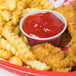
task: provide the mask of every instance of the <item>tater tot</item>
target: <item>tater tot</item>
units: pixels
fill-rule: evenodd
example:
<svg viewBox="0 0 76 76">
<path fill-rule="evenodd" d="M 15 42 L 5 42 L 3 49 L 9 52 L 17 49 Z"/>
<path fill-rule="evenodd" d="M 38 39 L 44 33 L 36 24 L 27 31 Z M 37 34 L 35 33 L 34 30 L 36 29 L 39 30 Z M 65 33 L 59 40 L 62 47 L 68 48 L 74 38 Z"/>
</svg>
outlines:
<svg viewBox="0 0 76 76">
<path fill-rule="evenodd" d="M 0 22 L 0 27 L 1 29 L 4 24 L 4 22 Z"/>
<path fill-rule="evenodd" d="M 50 9 L 51 10 L 55 8 L 50 2 L 49 0 L 38 0 L 40 1 L 40 5 L 44 8 L 42 9 Z"/>
<path fill-rule="evenodd" d="M 18 1 L 17 6 L 18 9 L 24 9 L 26 6 L 26 2 L 22 1 Z"/>
<path fill-rule="evenodd" d="M 0 48 L 5 49 L 12 52 L 13 56 L 14 55 L 16 54 L 16 50 L 8 41 L 3 38 L 0 38 Z"/>
<path fill-rule="evenodd" d="M 16 27 L 14 26 L 12 21 L 9 21 L 7 22 L 3 25 L 7 27 L 5 28 L 10 28 L 7 30 L 11 31 Z"/>
<path fill-rule="evenodd" d="M 0 9 L 1 10 L 3 10 L 7 9 L 6 4 L 4 1 L 2 4 L 1 2 Z"/>
<path fill-rule="evenodd" d="M 21 31 L 19 34 L 21 39 L 27 44 L 29 43 L 27 38 Z"/>
<path fill-rule="evenodd" d="M 0 16 L 0 35 L 2 31 L 2 28 L 5 22 L 4 21 L 1 15 Z"/>
<path fill-rule="evenodd" d="M 40 7 L 40 5 L 39 0 L 33 0 L 30 4 L 29 6 L 32 8 Z"/>
<path fill-rule="evenodd" d="M 13 13 L 19 16 L 21 15 L 22 11 L 23 10 L 17 8 L 11 13 Z"/>
<path fill-rule="evenodd" d="M 13 31 L 15 34 L 19 34 L 20 31 L 19 26 L 16 26 Z"/>
<path fill-rule="evenodd" d="M 49 70 L 50 69 L 50 66 L 47 66 L 46 64 L 44 65 L 44 63 L 42 63 L 36 60 L 36 59 L 33 53 L 30 51 L 30 49 L 27 47 L 27 44 L 23 42 L 23 40 L 16 34 L 9 31 L 8 28 L 6 28 L 6 26 L 3 28 L 2 34 L 19 51 L 16 53 L 16 56 L 18 56 L 26 64 L 32 67 L 32 68 L 34 67 L 35 69 L 38 69 L 38 70 Z M 38 66 L 37 66 L 36 65 L 34 66 L 31 64 L 32 63 L 32 61 L 35 61 L 38 64 Z M 31 61 L 29 62 L 29 61 Z M 39 65 L 39 64 L 41 64 Z M 39 67 L 38 67 L 39 66 Z"/>
<path fill-rule="evenodd" d="M 2 16 L 0 14 L 0 22 L 4 21 L 3 20 Z"/>
<path fill-rule="evenodd" d="M 27 40 L 26 36 L 21 36 L 21 39 L 27 44 L 28 44 L 28 40 Z"/>
<path fill-rule="evenodd" d="M 31 69 L 43 70 L 51 70 L 51 67 L 47 66 L 46 64 L 36 60 L 29 60 L 31 61 L 27 61 L 27 64 L 31 66 L 33 68 Z"/>
<path fill-rule="evenodd" d="M 11 16 L 13 24 L 13 25 L 17 25 L 19 23 L 21 16 L 22 10 L 17 8 L 13 11 L 15 12 L 12 12 L 12 18 Z"/>
<path fill-rule="evenodd" d="M 0 57 L 4 59 L 8 59 L 12 57 L 12 55 L 11 51 L 7 51 L 7 50 L 0 49 Z"/>
<path fill-rule="evenodd" d="M 20 16 L 19 16 L 14 13 L 13 13 L 12 17 L 12 21 L 14 25 L 17 25 L 19 21 Z"/>
<path fill-rule="evenodd" d="M 2 13 L 2 17 L 3 17 L 5 21 L 9 21 L 11 18 L 11 12 L 10 12 L 6 10 L 5 9 Z"/>
<path fill-rule="evenodd" d="M 17 0 L 5 0 L 6 2 L 6 7 L 11 11 L 13 11 L 16 7 L 17 4 Z"/>
<path fill-rule="evenodd" d="M 27 14 L 33 11 L 38 10 L 38 8 L 25 8 L 27 9 L 23 9 L 21 16 L 22 17 L 23 17 Z"/>
<path fill-rule="evenodd" d="M 14 64 L 17 65 L 22 66 L 23 64 L 23 63 L 19 57 L 14 56 L 10 58 L 9 61 Z"/>
</svg>

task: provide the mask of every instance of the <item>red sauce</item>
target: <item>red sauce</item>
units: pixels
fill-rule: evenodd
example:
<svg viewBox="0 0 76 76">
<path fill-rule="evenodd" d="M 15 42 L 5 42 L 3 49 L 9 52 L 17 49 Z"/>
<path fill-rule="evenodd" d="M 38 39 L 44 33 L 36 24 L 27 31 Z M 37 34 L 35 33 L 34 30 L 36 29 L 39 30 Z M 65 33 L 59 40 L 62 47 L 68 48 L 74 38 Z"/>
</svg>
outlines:
<svg viewBox="0 0 76 76">
<path fill-rule="evenodd" d="M 51 37 L 56 35 L 62 31 L 64 27 L 64 23 L 53 14 L 51 12 L 48 12 L 44 13 L 40 13 L 33 15 L 28 16 L 24 21 L 23 26 L 23 28 L 24 32 L 25 32 L 31 36 L 35 36 L 40 38 L 44 38 Z"/>
</svg>

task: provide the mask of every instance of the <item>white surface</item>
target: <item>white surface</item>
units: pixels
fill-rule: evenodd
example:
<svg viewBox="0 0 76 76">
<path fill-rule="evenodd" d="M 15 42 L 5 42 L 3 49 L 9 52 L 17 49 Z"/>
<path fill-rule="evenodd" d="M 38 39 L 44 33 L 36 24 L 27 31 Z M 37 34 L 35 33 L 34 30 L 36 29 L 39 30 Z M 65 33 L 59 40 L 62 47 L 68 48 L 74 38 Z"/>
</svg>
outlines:
<svg viewBox="0 0 76 76">
<path fill-rule="evenodd" d="M 0 76 L 19 76 L 19 75 L 9 72 L 0 68 Z"/>
</svg>

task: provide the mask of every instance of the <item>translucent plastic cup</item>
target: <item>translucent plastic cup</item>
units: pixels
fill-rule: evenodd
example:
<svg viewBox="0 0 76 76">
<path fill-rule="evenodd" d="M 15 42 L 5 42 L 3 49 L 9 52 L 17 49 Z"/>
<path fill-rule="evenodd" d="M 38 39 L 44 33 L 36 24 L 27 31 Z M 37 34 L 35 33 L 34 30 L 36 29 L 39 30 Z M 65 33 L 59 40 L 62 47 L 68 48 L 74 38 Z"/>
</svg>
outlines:
<svg viewBox="0 0 76 76">
<path fill-rule="evenodd" d="M 29 43 L 31 46 L 44 43 L 50 43 L 54 45 L 54 46 L 58 46 L 62 35 L 66 29 L 67 27 L 67 22 L 64 16 L 59 13 L 55 11 L 49 10 L 38 10 L 34 11 L 26 15 L 21 19 L 20 24 L 20 29 L 22 32 L 27 38 L 29 42 Z M 41 38 L 33 37 L 29 35 L 25 32 L 24 31 L 22 27 L 23 25 L 24 20 L 29 16 L 32 15 L 40 13 L 46 13 L 47 12 L 51 12 L 56 16 L 65 24 L 64 28 L 61 32 L 54 36 L 45 38 Z"/>
</svg>

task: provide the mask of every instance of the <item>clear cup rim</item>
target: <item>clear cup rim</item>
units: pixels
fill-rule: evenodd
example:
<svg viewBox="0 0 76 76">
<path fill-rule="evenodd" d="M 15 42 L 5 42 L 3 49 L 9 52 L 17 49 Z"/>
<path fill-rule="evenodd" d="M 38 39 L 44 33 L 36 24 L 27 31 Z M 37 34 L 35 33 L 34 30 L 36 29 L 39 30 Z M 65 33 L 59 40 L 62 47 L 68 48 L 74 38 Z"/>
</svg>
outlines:
<svg viewBox="0 0 76 76">
<path fill-rule="evenodd" d="M 47 40 L 54 39 L 58 37 L 62 34 L 64 33 L 64 32 L 67 28 L 67 22 L 64 16 L 58 12 L 57 11 L 49 10 L 38 10 L 34 11 L 33 11 L 29 13 L 22 18 L 20 22 L 20 29 L 21 31 L 26 37 L 31 38 L 37 40 Z M 43 38 L 33 37 L 29 35 L 25 32 L 24 31 L 22 27 L 24 20 L 29 16 L 33 14 L 35 13 L 35 15 L 36 14 L 39 12 L 39 13 L 46 12 L 53 12 L 58 14 L 63 18 L 65 22 L 65 26 L 63 30 L 59 33 L 56 35 L 51 37 Z M 37 12 L 37 13 L 36 13 L 34 12 Z"/>
</svg>

